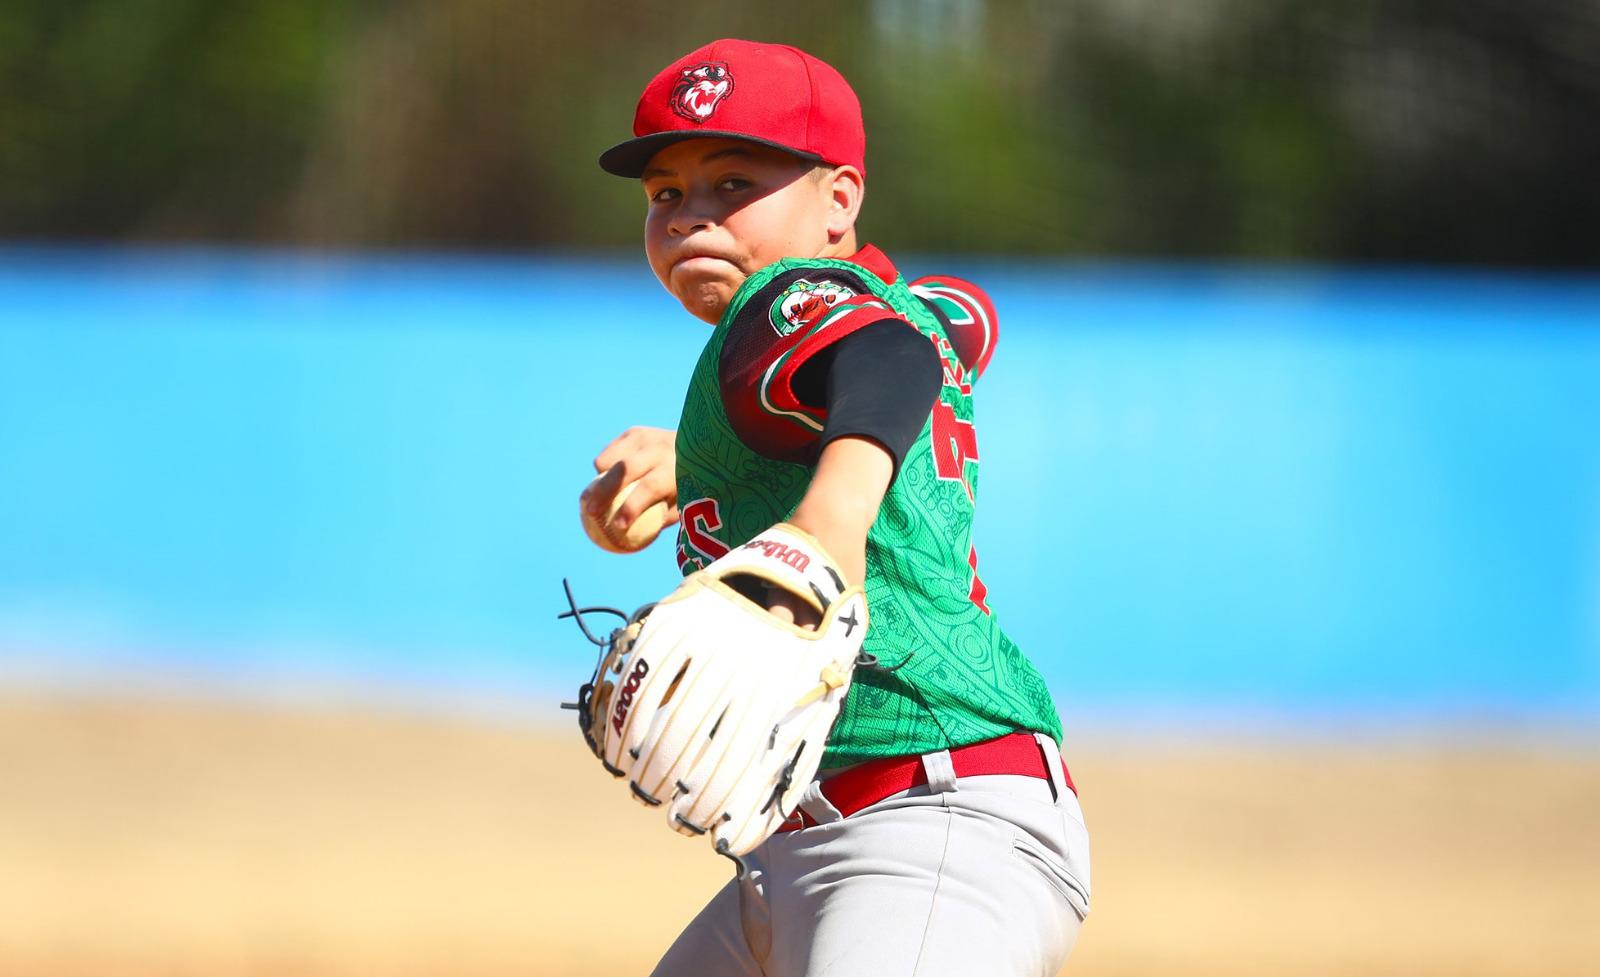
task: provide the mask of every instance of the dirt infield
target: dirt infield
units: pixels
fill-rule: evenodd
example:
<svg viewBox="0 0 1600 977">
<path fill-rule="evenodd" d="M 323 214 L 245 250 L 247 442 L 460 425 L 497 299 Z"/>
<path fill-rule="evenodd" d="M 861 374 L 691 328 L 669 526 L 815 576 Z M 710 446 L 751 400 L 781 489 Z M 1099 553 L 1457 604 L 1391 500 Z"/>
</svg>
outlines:
<svg viewBox="0 0 1600 977">
<path fill-rule="evenodd" d="M 643 975 L 677 929 L 730 871 L 704 844 L 672 835 L 621 793 L 566 733 L 401 716 L 185 703 L 0 697 L 0 974 L 39 977 L 446 975 L 453 977 Z M 1076 977 L 1160 975 L 1575 975 L 1592 973 L 1600 948 L 1600 753 L 1524 745 L 1455 746 L 1370 739 L 1361 747 L 1145 740 L 1136 744 L 1103 737 L 1068 743 L 1094 838 L 1095 908 L 1068 972 Z"/>
</svg>

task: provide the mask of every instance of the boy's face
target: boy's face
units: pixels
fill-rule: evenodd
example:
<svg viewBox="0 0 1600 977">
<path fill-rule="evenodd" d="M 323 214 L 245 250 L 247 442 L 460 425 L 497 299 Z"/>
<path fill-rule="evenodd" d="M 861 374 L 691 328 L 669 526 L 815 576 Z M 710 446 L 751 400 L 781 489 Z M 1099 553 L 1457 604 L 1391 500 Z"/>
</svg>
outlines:
<svg viewBox="0 0 1600 977">
<path fill-rule="evenodd" d="M 654 155 L 641 178 L 647 199 L 646 250 L 650 265 L 661 282 L 693 315 L 713 324 L 720 319 L 734 293 L 749 275 L 784 257 L 817 257 L 837 251 L 853 224 L 855 206 L 848 206 L 848 224 L 839 205 L 839 195 L 827 169 L 813 175 L 813 165 L 789 153 L 747 141 L 722 138 L 696 138 L 671 144 Z"/>
</svg>

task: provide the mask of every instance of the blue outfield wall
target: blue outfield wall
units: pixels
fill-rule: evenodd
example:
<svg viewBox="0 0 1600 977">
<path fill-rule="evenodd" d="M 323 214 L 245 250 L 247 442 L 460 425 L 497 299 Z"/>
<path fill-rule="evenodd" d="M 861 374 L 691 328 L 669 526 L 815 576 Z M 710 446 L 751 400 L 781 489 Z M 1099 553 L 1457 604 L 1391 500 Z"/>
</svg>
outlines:
<svg viewBox="0 0 1600 977">
<path fill-rule="evenodd" d="M 553 619 L 567 575 L 584 599 L 632 606 L 665 592 L 676 575 L 667 543 L 634 557 L 605 556 L 585 542 L 574 506 L 596 450 L 629 423 L 673 425 L 684 379 L 705 335 L 632 259 L 390 257 L 14 248 L 0 251 L 0 680 L 219 681 L 249 688 L 375 687 L 436 696 L 520 695 L 575 683 L 591 660 L 574 629 Z M 1002 342 L 978 390 L 979 556 L 997 613 L 1045 671 L 1065 710 L 1346 710 L 1417 715 L 1600 716 L 1600 278 L 1232 267 L 978 264 L 911 259 L 907 270 L 964 272 L 989 285 L 1001 310 Z"/>
</svg>

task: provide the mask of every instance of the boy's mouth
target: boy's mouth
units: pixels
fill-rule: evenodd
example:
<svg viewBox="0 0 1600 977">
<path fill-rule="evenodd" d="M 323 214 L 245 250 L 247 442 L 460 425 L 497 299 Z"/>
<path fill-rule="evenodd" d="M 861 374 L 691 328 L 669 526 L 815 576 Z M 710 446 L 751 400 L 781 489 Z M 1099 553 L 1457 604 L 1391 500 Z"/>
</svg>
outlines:
<svg viewBox="0 0 1600 977">
<path fill-rule="evenodd" d="M 686 266 L 694 267 L 694 263 L 714 261 L 737 266 L 733 260 L 721 254 L 705 251 L 690 251 L 676 257 L 673 261 L 671 269 L 675 271 Z"/>
</svg>

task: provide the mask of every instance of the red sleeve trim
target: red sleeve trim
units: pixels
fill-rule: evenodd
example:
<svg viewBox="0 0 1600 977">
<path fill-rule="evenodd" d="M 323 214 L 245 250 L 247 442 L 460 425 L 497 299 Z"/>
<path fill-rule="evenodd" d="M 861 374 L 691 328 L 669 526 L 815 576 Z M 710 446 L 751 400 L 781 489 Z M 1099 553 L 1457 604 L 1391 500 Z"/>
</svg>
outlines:
<svg viewBox="0 0 1600 977">
<path fill-rule="evenodd" d="M 792 348 L 774 361 L 761 381 L 762 407 L 770 412 L 787 414 L 819 433 L 826 418 L 826 411 L 801 404 L 792 389 L 793 378 L 801 367 L 834 342 L 871 324 L 889 319 L 905 322 L 888 304 L 870 293 L 842 301 L 808 331 Z"/>
<path fill-rule="evenodd" d="M 921 278 L 909 284 L 913 293 L 940 309 L 950 323 L 949 339 L 959 359 L 975 380 L 985 371 L 997 345 L 999 331 L 998 318 L 993 304 L 986 292 L 973 283 L 951 276 L 940 275 Z"/>
</svg>

